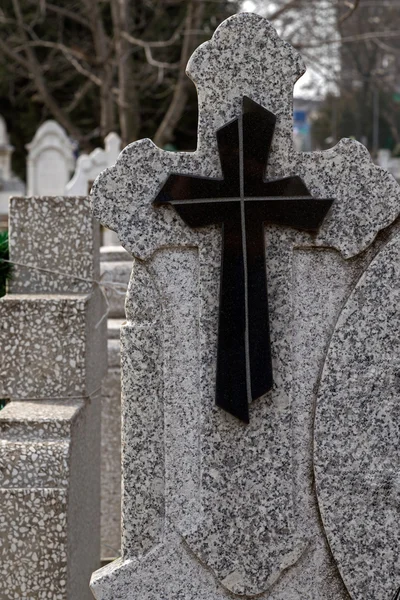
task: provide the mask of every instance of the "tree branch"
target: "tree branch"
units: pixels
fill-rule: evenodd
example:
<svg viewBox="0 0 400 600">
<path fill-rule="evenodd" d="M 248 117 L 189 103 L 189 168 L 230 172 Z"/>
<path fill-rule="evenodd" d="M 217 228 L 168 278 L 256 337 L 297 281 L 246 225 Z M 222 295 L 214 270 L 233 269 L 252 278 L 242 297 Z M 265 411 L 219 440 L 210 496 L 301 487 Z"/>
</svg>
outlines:
<svg viewBox="0 0 400 600">
<path fill-rule="evenodd" d="M 178 27 L 174 33 L 169 40 L 161 41 L 147 41 L 136 38 L 124 31 L 120 35 L 126 40 L 133 45 L 136 45 L 146 49 L 147 48 L 156 48 L 167 47 L 172 45 L 180 38 L 184 23 L 183 21 Z"/>
<path fill-rule="evenodd" d="M 360 5 L 360 0 L 354 0 L 354 4 L 350 4 L 350 7 L 348 11 L 343 15 L 339 19 L 339 25 L 343 24 L 346 20 L 350 18 Z M 346 4 L 349 5 L 349 3 Z"/>
<path fill-rule="evenodd" d="M 70 103 L 65 109 L 68 114 L 72 112 L 79 104 L 80 102 L 86 95 L 93 86 L 93 82 L 91 80 L 87 79 L 81 87 L 75 92 L 74 97 Z"/>
<path fill-rule="evenodd" d="M 21 66 L 29 73 L 30 71 L 30 66 L 28 62 L 16 53 L 3 41 L 1 37 L 0 38 L 0 48 L 6 56 L 7 56 L 15 62 Z"/>
<path fill-rule="evenodd" d="M 184 36 L 180 59 L 180 69 L 178 79 L 174 91 L 171 102 L 165 115 L 154 137 L 155 144 L 162 147 L 171 135 L 184 110 L 187 97 L 186 85 L 187 87 L 187 80 L 185 72 L 186 66 L 190 56 L 193 39 L 189 36 Z M 188 3 L 184 30 L 188 31 L 196 27 L 195 21 L 195 16 L 193 0 L 189 0 Z M 198 5 L 197 10 L 200 11 L 203 7 Z M 198 12 L 197 16 L 199 21 L 200 12 Z"/>
<path fill-rule="evenodd" d="M 70 55 L 68 51 L 62 50 L 65 57 L 76 70 L 78 72 L 83 75 L 89 80 L 97 86 L 100 87 L 102 86 L 102 80 L 88 70 L 71 54 Z"/>
<path fill-rule="evenodd" d="M 86 54 L 78 50 L 73 49 L 59 42 L 44 41 L 40 40 L 38 41 L 35 40 L 31 41 L 25 42 L 20 46 L 14 47 L 14 51 L 18 52 L 24 49 L 28 46 L 33 47 L 42 47 L 56 49 L 60 50 L 63 54 L 68 53 L 68 54 L 76 57 L 76 58 L 85 60 L 88 62 L 89 60 Z"/>
<path fill-rule="evenodd" d="M 66 8 L 58 6 L 54 4 L 46 2 L 45 8 L 51 11 L 61 15 L 74 21 L 89 29 L 91 28 L 89 23 L 87 19 L 76 13 Z"/>
<path fill-rule="evenodd" d="M 300 3 L 299 0 L 290 0 L 287 4 L 280 8 L 276 10 L 276 11 L 269 15 L 267 15 L 267 19 L 271 21 L 275 20 L 281 16 L 286 12 L 295 7 Z"/>
<path fill-rule="evenodd" d="M 306 48 L 318 48 L 324 45 L 338 44 L 347 43 L 370 40 L 374 40 L 377 38 L 392 38 L 400 37 L 400 30 L 393 31 L 385 31 L 371 32 L 350 36 L 322 41 L 316 44 L 308 44 L 300 45 L 295 46 L 299 49 Z"/>
<path fill-rule="evenodd" d="M 18 25 L 19 32 L 22 38 L 26 43 L 26 48 L 24 49 L 29 67 L 29 70 L 35 82 L 36 87 L 45 105 L 55 118 L 69 133 L 72 136 L 78 140 L 81 138 L 81 132 L 73 123 L 63 111 L 50 93 L 46 84 L 41 67 L 32 48 L 29 45 L 29 39 L 25 29 L 21 10 L 19 0 L 12 0 L 13 7 Z"/>
<path fill-rule="evenodd" d="M 145 47 L 144 49 L 147 62 L 151 65 L 159 68 L 162 69 L 166 68 L 167 69 L 179 69 L 181 64 L 181 62 L 179 61 L 175 63 L 161 62 L 154 59 L 151 52 L 151 48 L 149 47 Z"/>
<path fill-rule="evenodd" d="M 101 134 L 103 137 L 115 129 L 114 98 L 112 89 L 114 65 L 110 58 L 113 46 L 109 37 L 106 32 L 103 20 L 100 4 L 98 0 L 82 0 L 85 7 L 86 14 L 92 34 L 93 43 L 96 56 L 98 63 L 102 65 L 102 71 L 98 78 L 101 80 L 100 91 Z"/>
</svg>

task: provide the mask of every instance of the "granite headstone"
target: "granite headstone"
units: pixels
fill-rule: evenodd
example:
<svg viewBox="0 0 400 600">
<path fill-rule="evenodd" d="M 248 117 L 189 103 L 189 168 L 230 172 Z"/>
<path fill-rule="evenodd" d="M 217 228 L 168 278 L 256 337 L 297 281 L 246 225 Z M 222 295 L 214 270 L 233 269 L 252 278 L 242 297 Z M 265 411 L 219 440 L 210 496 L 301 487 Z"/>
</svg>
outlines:
<svg viewBox="0 0 400 600">
<path fill-rule="evenodd" d="M 94 215 L 106 226 L 117 232 L 123 246 L 135 257 L 126 303 L 127 321 L 121 332 L 123 440 L 123 531 L 122 558 L 92 575 L 92 590 L 97 600 L 221 600 L 234 594 L 271 600 L 364 600 L 391 599 L 400 588 L 400 489 L 399 314 L 400 238 L 399 233 L 400 189 L 393 177 L 373 164 L 366 148 L 352 140 L 343 140 L 326 152 L 300 153 L 293 146 L 292 115 L 293 84 L 306 70 L 299 54 L 260 16 L 243 13 L 222 22 L 210 40 L 196 49 L 186 71 L 197 87 L 199 103 L 198 145 L 195 153 L 164 152 L 147 139 L 128 145 L 114 166 L 101 174 L 93 187 Z M 304 197 L 334 201 L 316 231 L 304 231 L 277 221 L 264 223 L 266 273 L 273 388 L 250 402 L 248 424 L 216 405 L 216 389 L 220 295 L 222 238 L 227 232 L 216 223 L 194 228 L 168 203 L 154 203 L 172 175 L 231 183 L 226 177 L 225 156 L 218 143 L 225 127 L 243 118 L 244 97 L 249 99 L 276 118 L 269 154 L 262 146 L 264 182 L 300 177 Z M 221 196 L 198 193 L 196 202 L 216 204 Z M 180 179 L 180 203 L 187 201 L 187 181 Z M 241 161 L 241 174 L 252 176 L 251 165 Z M 243 278 L 243 264 L 236 272 Z"/>
</svg>

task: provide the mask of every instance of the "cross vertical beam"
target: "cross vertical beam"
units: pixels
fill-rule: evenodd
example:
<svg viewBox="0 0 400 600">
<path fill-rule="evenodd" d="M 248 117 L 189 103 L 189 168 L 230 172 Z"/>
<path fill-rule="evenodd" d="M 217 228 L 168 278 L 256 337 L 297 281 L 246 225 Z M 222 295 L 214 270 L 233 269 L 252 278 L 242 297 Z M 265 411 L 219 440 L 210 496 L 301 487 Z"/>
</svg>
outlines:
<svg viewBox="0 0 400 600">
<path fill-rule="evenodd" d="M 218 336 L 216 391 L 216 404 L 245 422 L 249 423 L 249 403 L 269 391 L 273 384 L 265 255 L 264 224 L 269 223 L 313 231 L 318 230 L 334 200 L 313 198 L 301 178 L 294 176 L 264 181 L 264 175 L 272 143 L 276 118 L 273 114 L 244 96 L 242 115 L 216 132 L 223 178 L 214 179 L 176 174 L 170 175 L 154 201 L 155 206 L 172 205 L 188 226 L 195 228 L 218 223 L 222 228 L 222 255 Z"/>
</svg>

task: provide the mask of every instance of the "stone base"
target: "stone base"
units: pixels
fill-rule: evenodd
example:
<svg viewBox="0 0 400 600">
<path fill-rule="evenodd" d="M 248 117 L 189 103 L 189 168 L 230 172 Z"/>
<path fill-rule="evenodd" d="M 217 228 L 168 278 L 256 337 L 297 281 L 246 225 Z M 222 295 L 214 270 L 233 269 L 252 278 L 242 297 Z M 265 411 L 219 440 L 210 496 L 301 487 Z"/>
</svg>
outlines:
<svg viewBox="0 0 400 600">
<path fill-rule="evenodd" d="M 58 600 L 90 600 L 89 580 L 92 571 L 99 566 L 100 540 L 98 524 L 100 507 L 99 472 L 99 434 L 100 403 L 98 396 L 90 400 L 11 402 L 0 413 L 0 433 L 2 440 L 0 451 L 0 577 L 1 584 L 0 598 L 6 600 L 13 598 L 32 598 Z"/>
</svg>

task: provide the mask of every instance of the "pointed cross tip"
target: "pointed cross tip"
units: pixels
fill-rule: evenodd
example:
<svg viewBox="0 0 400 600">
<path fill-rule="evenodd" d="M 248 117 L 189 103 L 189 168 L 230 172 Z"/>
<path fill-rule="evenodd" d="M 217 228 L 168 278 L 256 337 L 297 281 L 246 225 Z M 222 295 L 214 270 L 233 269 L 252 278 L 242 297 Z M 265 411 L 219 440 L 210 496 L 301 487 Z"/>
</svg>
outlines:
<svg viewBox="0 0 400 600">
<path fill-rule="evenodd" d="M 248 114 L 257 114 L 261 120 L 267 120 L 271 123 L 276 124 L 276 115 L 264 107 L 259 103 L 244 95 L 242 101 L 242 107 L 243 115 Z"/>
<path fill-rule="evenodd" d="M 319 200 L 323 207 L 324 211 L 323 210 L 324 213 L 322 219 L 323 220 L 326 216 L 332 206 L 334 202 L 334 199 L 332 198 L 325 199 L 323 198 L 321 199 L 319 199 Z"/>
<path fill-rule="evenodd" d="M 328 213 L 332 206 L 334 199 L 316 198 L 314 199 L 317 200 L 317 205 L 319 209 L 318 214 L 316 217 L 315 221 L 310 228 L 309 231 L 317 232 L 322 225 Z"/>
<path fill-rule="evenodd" d="M 231 405 L 227 405 L 226 403 L 218 401 L 216 398 L 216 405 L 223 410 L 244 423 L 247 424 L 250 422 L 247 402 L 241 406 L 237 406 L 235 407 Z"/>
</svg>

